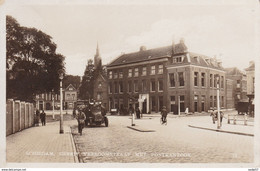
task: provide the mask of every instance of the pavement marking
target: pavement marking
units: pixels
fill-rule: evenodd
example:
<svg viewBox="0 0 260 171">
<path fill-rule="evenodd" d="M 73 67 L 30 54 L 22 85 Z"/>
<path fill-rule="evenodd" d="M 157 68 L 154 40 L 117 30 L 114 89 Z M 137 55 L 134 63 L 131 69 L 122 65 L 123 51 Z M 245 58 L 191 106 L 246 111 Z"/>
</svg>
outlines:
<svg viewBox="0 0 260 171">
<path fill-rule="evenodd" d="M 130 126 L 128 126 L 126 127 L 136 131 L 143 132 L 157 132 L 154 130 L 150 130 L 140 129 Z"/>
<path fill-rule="evenodd" d="M 250 136 L 254 136 L 254 134 L 246 133 L 238 132 L 228 131 L 216 129 L 207 128 L 201 127 L 196 126 L 188 125 L 189 127 L 201 129 L 214 131 L 218 132 L 229 133 L 241 135 Z"/>
</svg>

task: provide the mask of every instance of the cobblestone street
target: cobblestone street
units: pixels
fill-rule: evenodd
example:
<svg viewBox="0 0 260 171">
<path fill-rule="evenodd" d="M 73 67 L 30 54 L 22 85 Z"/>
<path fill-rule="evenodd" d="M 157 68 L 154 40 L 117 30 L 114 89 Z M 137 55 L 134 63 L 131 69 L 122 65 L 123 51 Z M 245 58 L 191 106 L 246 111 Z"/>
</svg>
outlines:
<svg viewBox="0 0 260 171">
<path fill-rule="evenodd" d="M 90 127 L 84 128 L 82 137 L 77 132 L 77 126 L 73 124 L 72 127 L 72 133 L 76 144 L 76 148 L 79 153 L 80 162 L 116 162 L 123 163 L 127 162 L 158 163 L 204 163 L 208 162 L 217 163 L 252 163 L 254 158 L 253 151 L 254 142 L 252 136 L 248 136 L 217 132 L 188 127 L 189 124 L 207 123 L 207 122 L 211 123 L 211 118 L 208 116 L 184 117 L 168 117 L 168 125 L 161 125 L 158 116 L 150 117 L 145 117 L 140 120 L 135 120 L 136 127 L 147 128 L 156 132 L 139 132 L 126 127 L 131 125 L 131 120 L 129 116 L 109 116 L 109 127 L 102 126 L 98 127 Z M 223 121 L 223 127 L 228 125 L 225 118 Z M 248 126 L 244 129 L 253 129 L 253 126 Z M 235 128 L 241 126 L 242 125 L 234 125 Z"/>
</svg>

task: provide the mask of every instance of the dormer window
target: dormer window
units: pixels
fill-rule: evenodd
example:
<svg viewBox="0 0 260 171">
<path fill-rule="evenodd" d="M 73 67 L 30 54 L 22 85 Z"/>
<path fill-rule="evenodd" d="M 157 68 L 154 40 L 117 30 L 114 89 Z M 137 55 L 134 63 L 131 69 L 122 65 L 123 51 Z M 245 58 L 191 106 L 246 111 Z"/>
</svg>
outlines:
<svg viewBox="0 0 260 171">
<path fill-rule="evenodd" d="M 173 57 L 173 63 L 182 63 L 183 61 L 183 57 L 181 56 L 177 56 L 179 57 Z"/>
</svg>

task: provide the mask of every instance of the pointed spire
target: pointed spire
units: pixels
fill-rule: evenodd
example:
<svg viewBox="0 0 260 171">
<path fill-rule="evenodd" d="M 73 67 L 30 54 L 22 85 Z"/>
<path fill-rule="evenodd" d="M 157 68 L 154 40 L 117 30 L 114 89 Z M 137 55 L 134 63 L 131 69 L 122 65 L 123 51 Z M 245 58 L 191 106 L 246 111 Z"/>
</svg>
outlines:
<svg viewBox="0 0 260 171">
<path fill-rule="evenodd" d="M 97 42 L 96 55 L 97 56 L 99 56 L 99 49 L 98 42 Z"/>
</svg>

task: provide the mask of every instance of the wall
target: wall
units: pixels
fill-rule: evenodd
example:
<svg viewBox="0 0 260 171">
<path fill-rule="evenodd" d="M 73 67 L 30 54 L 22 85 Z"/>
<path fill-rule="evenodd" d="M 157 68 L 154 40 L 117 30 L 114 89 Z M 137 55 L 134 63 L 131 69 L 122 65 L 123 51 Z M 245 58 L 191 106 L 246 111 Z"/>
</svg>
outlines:
<svg viewBox="0 0 260 171">
<path fill-rule="evenodd" d="M 34 107 L 32 103 L 21 102 L 18 100 L 13 101 L 12 99 L 8 99 L 6 103 L 6 136 L 17 132 L 22 130 L 33 126 L 34 124 Z"/>
</svg>

